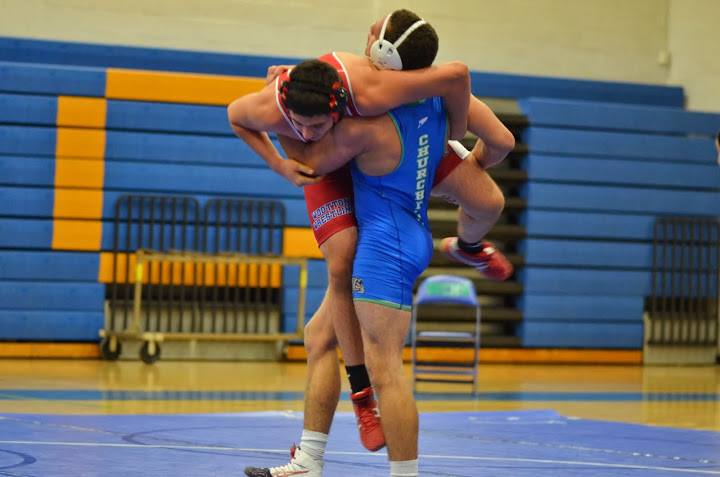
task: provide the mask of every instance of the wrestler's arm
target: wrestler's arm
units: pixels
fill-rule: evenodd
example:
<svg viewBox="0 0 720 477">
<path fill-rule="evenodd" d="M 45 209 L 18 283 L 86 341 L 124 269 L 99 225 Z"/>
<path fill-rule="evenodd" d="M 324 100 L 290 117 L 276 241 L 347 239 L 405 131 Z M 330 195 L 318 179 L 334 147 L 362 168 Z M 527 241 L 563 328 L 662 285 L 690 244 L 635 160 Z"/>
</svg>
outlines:
<svg viewBox="0 0 720 477">
<path fill-rule="evenodd" d="M 467 66 L 460 62 L 452 62 L 442 65 L 416 70 L 406 71 L 378 70 L 369 68 L 358 71 L 358 75 L 353 76 L 354 96 L 359 112 L 366 116 L 377 116 L 399 106 L 435 96 L 443 97 L 450 120 L 450 138 L 460 140 L 466 135 L 469 99 L 471 93 L 469 72 Z"/>
<path fill-rule="evenodd" d="M 364 123 L 372 121 L 372 117 L 368 119 L 358 118 L 346 118 L 333 127 L 320 141 L 305 143 L 279 135 L 280 142 L 287 155 L 297 161 L 301 162 L 314 170 L 319 174 L 327 174 L 343 166 L 354 158 L 368 151 L 372 146 L 374 136 Z"/>
<path fill-rule="evenodd" d="M 272 109 L 275 105 L 270 103 L 261 93 L 248 94 L 233 101 L 227 108 L 228 119 L 235 134 L 249 145 L 267 164 L 271 169 L 297 186 L 301 186 L 317 182 L 319 178 L 310 177 L 315 173 L 311 168 L 291 160 L 285 160 L 271 141 L 266 131 L 270 128 Z"/>
<path fill-rule="evenodd" d="M 513 135 L 497 117 L 489 107 L 482 101 L 472 96 L 470 101 L 470 105 L 468 111 L 468 130 L 479 137 L 472 151 L 473 155 L 483 168 L 489 168 L 501 162 L 513 149 L 515 145 L 515 140 Z"/>
</svg>

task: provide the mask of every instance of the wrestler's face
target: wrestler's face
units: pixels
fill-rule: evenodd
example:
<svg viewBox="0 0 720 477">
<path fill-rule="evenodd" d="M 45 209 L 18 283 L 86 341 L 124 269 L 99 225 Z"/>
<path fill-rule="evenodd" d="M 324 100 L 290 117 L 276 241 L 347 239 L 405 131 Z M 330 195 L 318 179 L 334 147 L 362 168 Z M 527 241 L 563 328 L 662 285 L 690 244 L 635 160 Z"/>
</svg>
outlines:
<svg viewBox="0 0 720 477">
<path fill-rule="evenodd" d="M 368 33 L 366 46 L 365 55 L 369 57 L 370 55 L 370 47 L 379 37 L 381 30 L 385 17 L 383 17 L 371 25 Z"/>
<path fill-rule="evenodd" d="M 305 116 L 296 114 L 290 110 L 289 116 L 294 125 L 306 141 L 316 141 L 322 138 L 332 127 L 334 123 L 330 114 L 310 116 Z"/>
</svg>

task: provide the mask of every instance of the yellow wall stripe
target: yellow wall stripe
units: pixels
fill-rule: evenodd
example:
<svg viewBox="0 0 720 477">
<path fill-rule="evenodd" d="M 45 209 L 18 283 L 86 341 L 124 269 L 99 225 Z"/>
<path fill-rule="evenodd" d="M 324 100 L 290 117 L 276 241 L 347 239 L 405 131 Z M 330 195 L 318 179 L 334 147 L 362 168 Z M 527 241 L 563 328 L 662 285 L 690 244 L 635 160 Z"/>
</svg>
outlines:
<svg viewBox="0 0 720 477">
<path fill-rule="evenodd" d="M 102 232 L 102 222 L 98 220 L 70 220 L 54 219 L 53 226 L 52 249 L 57 250 L 68 250 L 99 251 L 101 246 Z"/>
<path fill-rule="evenodd" d="M 97 190 L 75 189 L 59 188 L 56 187 L 53 214 L 54 218 L 93 219 L 101 220 L 102 216 L 102 210 L 103 190 Z"/>
<path fill-rule="evenodd" d="M 188 262 L 183 264 L 157 261 L 152 263 L 145 271 L 143 275 L 143 283 L 174 285 L 194 285 L 196 273 L 200 282 L 207 286 L 234 286 L 238 287 L 251 286 L 271 287 L 276 288 L 280 287 L 282 282 L 282 267 L 278 265 L 267 266 L 249 265 L 229 266 L 207 263 L 198 265 Z M 135 254 L 130 254 L 128 263 L 128 254 L 117 254 L 115 279 L 116 283 L 127 283 L 127 273 L 134 277 L 136 258 Z M 111 283 L 113 279 L 113 253 L 103 251 L 100 255 L 100 265 L 98 277 L 98 281 L 102 283 Z M 204 274 L 203 279 L 199 278 Z"/>
<path fill-rule="evenodd" d="M 2 342 L 0 345 L 0 358 L 100 358 L 100 349 L 97 343 L 24 343 Z"/>
<path fill-rule="evenodd" d="M 55 183 L 55 187 L 59 187 L 84 188 L 102 190 L 104 183 L 104 161 L 93 159 L 76 159 L 56 158 Z"/>
<path fill-rule="evenodd" d="M 283 255 L 288 257 L 324 258 L 318 247 L 311 228 L 299 228 L 289 227 L 284 229 L 283 250 Z"/>
<path fill-rule="evenodd" d="M 107 101 L 102 98 L 74 97 L 69 96 L 58 96 L 58 108 L 56 125 L 70 127 L 86 127 L 91 128 L 104 129 L 106 124 Z"/>
<path fill-rule="evenodd" d="M 479 361 L 487 363 L 531 363 L 598 364 L 642 364 L 642 351 L 636 350 L 615 350 L 541 349 L 503 348 L 487 348 L 480 350 Z M 472 350 L 466 350 L 454 348 L 419 348 L 418 352 L 421 359 L 456 362 L 472 360 Z M 291 361 L 306 361 L 306 352 L 302 345 L 289 345 L 286 358 Z M 403 358 L 406 362 L 411 360 L 411 348 L 404 349 Z"/>
<path fill-rule="evenodd" d="M 106 124 L 107 104 L 105 99 L 78 97 L 58 97 L 58 104 L 55 158 L 56 162 L 54 192 L 52 249 L 67 250 L 100 251 L 102 236 L 102 219 L 104 176 L 104 159 L 106 139 L 104 128 Z M 80 129 L 79 127 L 92 128 L 98 129 Z"/>
<path fill-rule="evenodd" d="M 56 150 L 56 158 L 68 157 L 73 158 L 104 159 L 106 136 L 104 130 L 67 128 L 60 127 L 57 129 Z M 58 118 L 59 122 L 63 118 Z"/>
<path fill-rule="evenodd" d="M 256 78 L 200 74 L 134 70 L 108 68 L 106 78 L 106 98 L 117 99 L 217 105 L 226 105 L 236 98 L 260 90 L 265 84 L 264 79 Z"/>
</svg>

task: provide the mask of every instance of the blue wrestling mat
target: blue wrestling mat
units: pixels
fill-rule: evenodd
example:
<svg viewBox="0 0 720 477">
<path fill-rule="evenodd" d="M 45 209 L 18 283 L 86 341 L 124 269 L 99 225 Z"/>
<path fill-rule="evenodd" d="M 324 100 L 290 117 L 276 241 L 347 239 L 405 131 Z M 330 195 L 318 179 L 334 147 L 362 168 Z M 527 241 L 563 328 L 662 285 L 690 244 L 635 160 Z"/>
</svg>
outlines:
<svg viewBox="0 0 720 477">
<path fill-rule="evenodd" d="M 245 465 L 269 466 L 287 463 L 289 445 L 301 435 L 302 415 L 298 413 L 258 413 L 191 415 L 40 415 L 0 414 L 0 476 L 22 477 L 159 476 L 200 477 L 240 476 Z M 720 475 L 720 433 L 567 418 L 551 411 L 520 411 L 516 412 L 436 413 L 421 415 L 420 453 L 420 476 L 503 477 L 569 477 L 610 476 L 657 477 L 679 475 Z M 359 444 L 354 420 L 350 414 L 339 414 L 335 420 L 326 455 L 325 477 L 351 476 L 368 477 L 389 475 L 385 453 L 367 453 Z"/>
</svg>

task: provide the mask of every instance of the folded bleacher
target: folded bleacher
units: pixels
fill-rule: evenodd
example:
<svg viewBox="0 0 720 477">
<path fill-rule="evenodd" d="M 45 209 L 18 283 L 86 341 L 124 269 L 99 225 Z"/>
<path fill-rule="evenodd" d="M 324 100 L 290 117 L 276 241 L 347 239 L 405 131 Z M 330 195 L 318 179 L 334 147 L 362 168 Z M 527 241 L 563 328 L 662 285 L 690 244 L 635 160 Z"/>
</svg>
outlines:
<svg viewBox="0 0 720 477">
<path fill-rule="evenodd" d="M 720 167 L 716 164 L 712 136 L 720 126 L 720 115 L 690 112 L 675 108 L 547 99 L 528 99 L 519 102 L 530 123 L 523 136 L 529 152 L 523 161 L 527 182 L 522 192 L 527 201 L 527 210 L 523 217 L 528 237 L 521 243 L 526 265 L 521 274 L 524 290 L 521 305 L 524 319 L 521 334 L 525 346 L 554 347 L 641 348 L 643 338 L 642 320 L 645 297 L 650 294 L 652 258 L 653 223 L 660 216 L 720 217 Z"/>
</svg>

